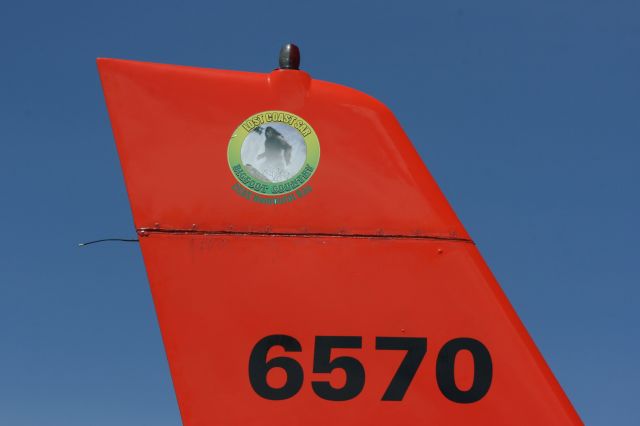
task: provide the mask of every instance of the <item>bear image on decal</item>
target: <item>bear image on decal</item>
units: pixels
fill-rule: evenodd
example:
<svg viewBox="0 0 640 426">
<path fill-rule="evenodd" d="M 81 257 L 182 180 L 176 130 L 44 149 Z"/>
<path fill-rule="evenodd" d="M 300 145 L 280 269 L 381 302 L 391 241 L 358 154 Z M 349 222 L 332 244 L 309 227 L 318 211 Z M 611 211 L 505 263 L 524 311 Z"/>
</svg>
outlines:
<svg viewBox="0 0 640 426">
<path fill-rule="evenodd" d="M 246 137 L 242 144 L 240 156 L 246 172 L 256 179 L 264 182 L 275 183 L 283 182 L 295 176 L 302 168 L 306 162 L 307 150 L 305 141 L 301 133 L 293 127 L 283 123 L 269 123 L 254 128 Z"/>
</svg>

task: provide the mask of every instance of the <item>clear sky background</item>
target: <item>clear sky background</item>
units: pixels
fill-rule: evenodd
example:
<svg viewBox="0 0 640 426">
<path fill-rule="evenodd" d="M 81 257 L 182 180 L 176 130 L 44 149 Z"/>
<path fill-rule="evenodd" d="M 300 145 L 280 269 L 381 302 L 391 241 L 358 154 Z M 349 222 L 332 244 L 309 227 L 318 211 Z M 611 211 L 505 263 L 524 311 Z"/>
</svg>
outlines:
<svg viewBox="0 0 640 426">
<path fill-rule="evenodd" d="M 395 113 L 484 256 L 583 420 L 590 425 L 640 425 L 637 390 L 640 379 L 640 260 L 638 218 L 640 211 L 640 1 L 623 1 L 360 1 L 188 1 L 85 1 L 6 1 L 0 7 L 0 217 L 3 229 L 0 245 L 0 424 L 15 426 L 180 425 L 180 420 L 139 248 L 135 243 L 116 243 L 77 248 L 78 242 L 104 237 L 136 237 L 94 59 L 99 56 L 269 73 L 276 66 L 279 47 L 290 40 L 302 46 L 303 68 L 317 78 L 352 86 L 383 100 Z"/>
</svg>

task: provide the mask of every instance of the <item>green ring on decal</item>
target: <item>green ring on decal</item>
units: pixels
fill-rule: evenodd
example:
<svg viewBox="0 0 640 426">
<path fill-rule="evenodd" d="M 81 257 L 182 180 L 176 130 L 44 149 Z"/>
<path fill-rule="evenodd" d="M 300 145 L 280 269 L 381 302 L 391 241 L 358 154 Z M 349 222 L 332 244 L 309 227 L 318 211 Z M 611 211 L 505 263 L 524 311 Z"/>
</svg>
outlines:
<svg viewBox="0 0 640 426">
<path fill-rule="evenodd" d="M 233 133 L 228 146 L 228 162 L 232 173 L 239 183 L 252 192 L 263 195 L 274 196 L 290 193 L 307 183 L 318 167 L 320 156 L 319 140 L 314 130 L 307 121 L 296 115 L 285 111 L 269 110 L 254 114 L 242 122 Z"/>
</svg>

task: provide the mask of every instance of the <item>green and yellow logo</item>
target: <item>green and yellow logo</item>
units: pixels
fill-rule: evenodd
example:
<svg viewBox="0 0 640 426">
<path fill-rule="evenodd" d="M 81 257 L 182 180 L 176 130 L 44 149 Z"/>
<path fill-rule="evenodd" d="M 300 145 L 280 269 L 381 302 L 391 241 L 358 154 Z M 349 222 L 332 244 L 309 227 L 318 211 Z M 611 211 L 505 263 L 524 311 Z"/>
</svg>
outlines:
<svg viewBox="0 0 640 426">
<path fill-rule="evenodd" d="M 283 111 L 264 111 L 247 118 L 233 133 L 228 146 L 228 161 L 231 170 L 238 182 L 233 188 L 239 195 L 256 202 L 267 204 L 281 204 L 292 201 L 305 195 L 312 190 L 307 186 L 303 187 L 309 180 L 318 167 L 320 155 L 320 148 L 317 135 L 309 123 L 297 115 Z"/>
</svg>

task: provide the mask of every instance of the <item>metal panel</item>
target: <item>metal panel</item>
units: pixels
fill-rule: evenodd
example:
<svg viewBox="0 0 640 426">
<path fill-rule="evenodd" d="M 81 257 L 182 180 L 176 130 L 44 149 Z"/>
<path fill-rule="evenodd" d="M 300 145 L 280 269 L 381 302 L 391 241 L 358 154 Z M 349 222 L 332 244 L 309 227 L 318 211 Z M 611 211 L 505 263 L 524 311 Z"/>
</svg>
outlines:
<svg viewBox="0 0 640 426">
<path fill-rule="evenodd" d="M 353 89 L 315 80 L 302 71 L 277 70 L 267 75 L 112 60 L 98 61 L 111 119 L 184 425 L 358 425 L 421 424 L 563 425 L 582 424 L 463 228 L 391 112 L 379 102 Z M 287 196 L 286 203 L 242 189 L 241 178 L 231 168 L 231 147 L 242 148 L 254 129 L 245 129 L 243 144 L 234 144 L 248 118 L 262 111 L 283 111 L 311 126 L 321 155 L 302 185 Z M 258 157 L 268 155 L 268 142 L 288 165 L 295 145 L 269 139 L 267 127 L 259 127 L 264 150 Z M 409 352 L 393 346 L 411 344 Z"/>
<path fill-rule="evenodd" d="M 394 117 L 387 108 L 367 95 L 342 86 L 311 79 L 304 71 L 277 70 L 269 74 L 246 73 L 112 60 L 99 60 L 99 67 L 137 228 L 190 229 L 243 231 L 407 235 L 428 235 L 468 237 L 466 233 Z M 266 206 L 243 199 L 230 188 L 237 182 L 229 169 L 226 147 L 236 128 L 252 114 L 265 110 L 285 110 L 301 116 L 313 126 L 320 140 L 321 158 L 318 168 L 308 185 L 313 192 L 293 203 L 276 206 Z"/>
<path fill-rule="evenodd" d="M 421 424 L 564 425 L 581 423 L 472 243 L 393 238 L 233 236 L 153 234 L 141 241 L 155 303 L 185 425 L 416 425 Z M 487 394 L 478 401 L 467 405 L 450 401 L 440 392 L 436 379 L 436 358 L 447 341 L 463 337 L 475 338 L 488 348 L 493 362 L 493 379 Z M 300 341 L 302 352 L 289 354 L 276 347 L 269 354 L 269 358 L 285 355 L 298 361 L 304 369 L 304 382 L 299 392 L 284 401 L 271 401 L 258 396 L 249 382 L 248 363 L 253 346 L 261 339 L 272 334 L 290 335 Z M 367 378 L 362 392 L 349 401 L 329 402 L 315 395 L 310 382 L 329 379 L 336 388 L 344 385 L 345 374 L 338 370 L 330 374 L 313 374 L 314 336 L 362 336 L 362 349 L 333 350 L 332 357 L 351 356 L 363 363 Z M 427 337 L 427 352 L 401 402 L 381 400 L 405 353 L 375 350 L 376 336 Z M 469 386 L 474 368 L 468 358 L 458 360 L 455 374 L 461 387 Z M 281 386 L 285 377 L 276 370 L 270 378 L 274 386 Z"/>
</svg>

